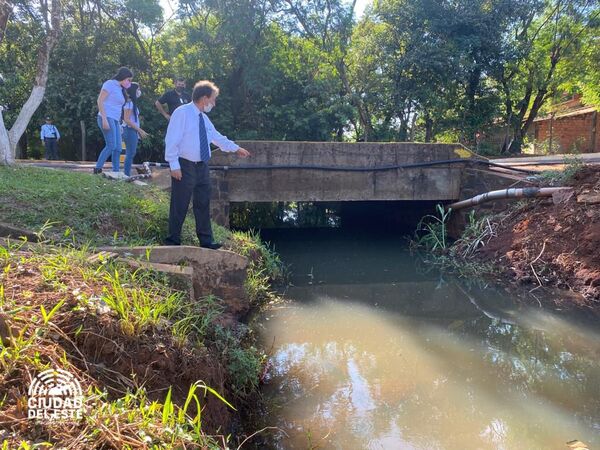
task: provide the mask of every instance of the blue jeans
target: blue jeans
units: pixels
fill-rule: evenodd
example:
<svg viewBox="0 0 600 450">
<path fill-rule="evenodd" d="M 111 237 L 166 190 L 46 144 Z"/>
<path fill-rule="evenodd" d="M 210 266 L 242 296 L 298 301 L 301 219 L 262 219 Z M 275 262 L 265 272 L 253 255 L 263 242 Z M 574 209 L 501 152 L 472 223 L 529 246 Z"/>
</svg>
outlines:
<svg viewBox="0 0 600 450">
<path fill-rule="evenodd" d="M 98 125 L 103 134 L 105 142 L 105 146 L 99 156 L 96 165 L 96 169 L 101 169 L 108 158 L 111 157 L 112 169 L 115 173 L 119 171 L 119 160 L 121 149 L 121 128 L 118 120 L 111 118 L 106 118 L 111 129 L 107 130 L 103 129 L 101 116 L 97 115 L 97 121 Z"/>
<path fill-rule="evenodd" d="M 125 175 L 130 176 L 131 168 L 136 151 L 139 138 L 138 132 L 132 128 L 128 127 L 124 127 L 123 132 L 123 139 L 125 143 L 126 147 L 126 154 L 124 164 L 124 171 Z"/>
</svg>

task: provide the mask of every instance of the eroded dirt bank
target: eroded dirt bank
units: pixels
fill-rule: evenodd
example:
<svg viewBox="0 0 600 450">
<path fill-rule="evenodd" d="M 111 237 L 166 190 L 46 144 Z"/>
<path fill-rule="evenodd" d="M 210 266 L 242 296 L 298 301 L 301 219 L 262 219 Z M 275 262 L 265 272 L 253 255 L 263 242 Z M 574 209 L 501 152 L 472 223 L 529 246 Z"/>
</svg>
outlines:
<svg viewBox="0 0 600 450">
<path fill-rule="evenodd" d="M 553 286 L 569 290 L 581 295 L 563 296 L 562 302 L 574 303 L 578 306 L 589 307 L 600 313 L 600 166 L 588 166 L 578 171 L 567 184 L 573 187 L 573 193 L 565 199 L 547 199 L 531 201 L 522 206 L 500 223 L 495 235 L 478 253 L 478 258 L 487 262 L 493 262 L 501 268 L 503 274 L 525 285 L 538 286 Z"/>
</svg>

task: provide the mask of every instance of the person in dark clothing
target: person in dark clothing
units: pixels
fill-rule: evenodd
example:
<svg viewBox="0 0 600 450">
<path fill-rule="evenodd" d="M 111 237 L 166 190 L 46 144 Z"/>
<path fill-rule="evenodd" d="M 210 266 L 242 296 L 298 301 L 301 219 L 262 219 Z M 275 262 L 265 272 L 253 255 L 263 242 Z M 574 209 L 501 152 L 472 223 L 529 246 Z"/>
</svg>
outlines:
<svg viewBox="0 0 600 450">
<path fill-rule="evenodd" d="M 140 87 L 138 83 L 133 82 L 130 87 L 126 90 L 128 99 L 123 107 L 123 126 L 122 133 L 126 148 L 126 155 L 124 163 L 124 171 L 125 175 L 130 176 L 133 159 L 136 153 L 139 138 L 145 138 L 149 135 L 140 127 L 140 112 L 138 106 L 138 99 L 142 94 Z"/>
<path fill-rule="evenodd" d="M 45 146 L 45 159 L 50 160 L 58 160 L 58 141 L 60 138 L 60 134 L 58 130 L 50 117 L 46 117 L 44 126 L 42 124 L 40 135 L 41 139 Z"/>
<path fill-rule="evenodd" d="M 184 78 L 179 77 L 175 79 L 175 88 L 164 93 L 155 103 L 157 109 L 168 121 L 173 113 L 178 107 L 191 102 L 191 95 L 185 91 L 186 83 Z M 168 112 L 163 108 L 163 104 L 167 104 L 168 108 Z"/>
</svg>

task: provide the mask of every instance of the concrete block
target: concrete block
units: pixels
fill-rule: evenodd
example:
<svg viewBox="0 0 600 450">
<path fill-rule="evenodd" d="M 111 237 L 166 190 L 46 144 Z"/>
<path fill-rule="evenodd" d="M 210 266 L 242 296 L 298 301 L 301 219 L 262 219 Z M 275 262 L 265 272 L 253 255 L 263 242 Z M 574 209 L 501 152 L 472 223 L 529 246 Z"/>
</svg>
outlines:
<svg viewBox="0 0 600 450">
<path fill-rule="evenodd" d="M 180 273 L 185 274 L 191 269 L 191 274 L 194 298 L 198 299 L 211 294 L 220 298 L 225 309 L 226 313 L 239 317 L 247 312 L 250 306 L 244 286 L 247 275 L 248 262 L 247 258 L 226 250 L 213 250 L 190 246 L 159 246 L 153 247 L 141 246 L 139 247 L 105 247 L 98 250 L 117 253 L 124 257 L 137 260 L 142 264 L 152 263 L 152 267 L 157 268 L 162 267 L 159 265 L 181 266 Z"/>
</svg>

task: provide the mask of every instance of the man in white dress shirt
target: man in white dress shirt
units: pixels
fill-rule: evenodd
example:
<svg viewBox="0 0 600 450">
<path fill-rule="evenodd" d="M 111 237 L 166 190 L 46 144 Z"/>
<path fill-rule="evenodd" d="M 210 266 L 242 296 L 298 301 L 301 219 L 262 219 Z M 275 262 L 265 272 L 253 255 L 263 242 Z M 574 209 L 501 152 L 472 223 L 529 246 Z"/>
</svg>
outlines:
<svg viewBox="0 0 600 450">
<path fill-rule="evenodd" d="M 234 152 L 239 156 L 244 158 L 251 156 L 249 152 L 218 132 L 207 115 L 215 105 L 219 90 L 211 81 L 198 81 L 194 87 L 192 95 L 192 102 L 178 107 L 171 116 L 167 130 L 165 141 L 165 159 L 170 165 L 172 185 L 169 218 L 169 230 L 165 245 L 181 245 L 181 229 L 189 207 L 190 200 L 193 196 L 193 209 L 196 226 L 196 231 L 201 247 L 217 249 L 222 246 L 213 241 L 212 229 L 210 219 L 210 203 L 211 189 L 208 162 L 211 155 L 210 146 L 211 142 L 225 152 Z"/>
</svg>

